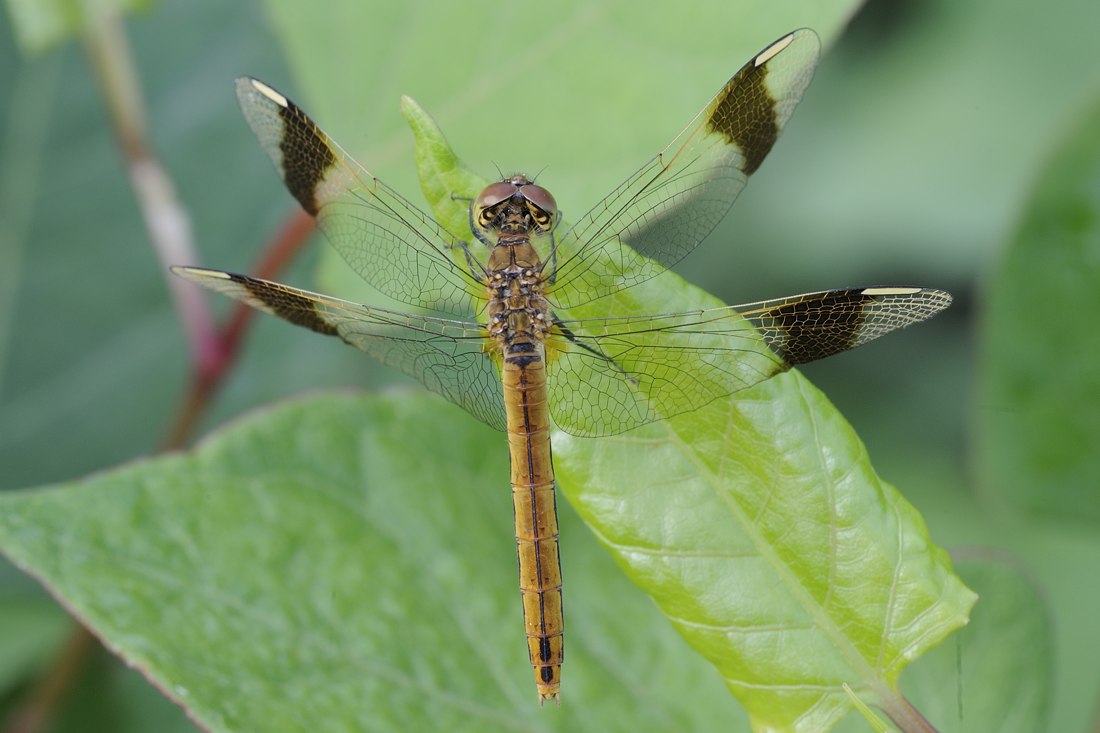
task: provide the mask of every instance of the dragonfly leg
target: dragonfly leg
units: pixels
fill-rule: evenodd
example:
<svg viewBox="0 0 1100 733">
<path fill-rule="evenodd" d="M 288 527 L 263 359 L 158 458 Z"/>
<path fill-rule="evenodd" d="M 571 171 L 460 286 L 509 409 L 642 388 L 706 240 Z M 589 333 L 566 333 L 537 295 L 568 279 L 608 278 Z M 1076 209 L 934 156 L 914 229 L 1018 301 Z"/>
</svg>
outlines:
<svg viewBox="0 0 1100 733">
<path fill-rule="evenodd" d="M 473 198 L 458 196 L 452 193 L 451 198 L 455 201 L 463 201 L 468 202 L 468 208 L 469 226 L 471 231 L 478 240 L 491 249 L 496 244 L 475 224 Z"/>
<path fill-rule="evenodd" d="M 452 248 L 461 249 L 466 261 L 467 266 L 472 277 L 479 280 L 484 280 L 485 274 L 485 270 L 481 263 L 476 260 L 465 241 L 459 241 L 452 245 Z"/>
<path fill-rule="evenodd" d="M 550 285 L 555 284 L 556 280 L 557 261 L 556 250 L 556 239 L 554 231 L 550 231 L 548 236 L 550 237 L 550 255 L 549 260 L 550 274 L 547 280 Z M 561 215 L 559 211 L 558 220 L 561 221 Z"/>
</svg>

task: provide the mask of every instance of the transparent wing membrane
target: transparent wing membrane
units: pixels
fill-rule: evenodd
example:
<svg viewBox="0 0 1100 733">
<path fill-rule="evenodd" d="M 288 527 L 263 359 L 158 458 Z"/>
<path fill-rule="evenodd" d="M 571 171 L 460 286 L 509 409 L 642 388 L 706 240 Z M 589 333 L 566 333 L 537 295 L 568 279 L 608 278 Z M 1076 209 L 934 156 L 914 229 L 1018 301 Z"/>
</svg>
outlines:
<svg viewBox="0 0 1100 733">
<path fill-rule="evenodd" d="M 486 334 L 481 324 L 418 315 L 361 305 L 264 280 L 216 270 L 176 267 L 173 272 L 203 286 L 220 292 L 260 310 L 323 334 L 336 336 L 387 365 L 417 379 L 429 389 L 457 404 L 482 421 L 499 430 L 505 430 L 504 408 L 497 367 L 485 354 Z"/>
<path fill-rule="evenodd" d="M 752 59 L 728 81 L 710 102 L 669 145 L 574 224 L 559 240 L 559 259 L 555 273 L 554 302 L 562 308 L 577 307 L 660 274 L 694 250 L 725 215 L 773 145 L 813 75 L 820 48 L 816 33 L 803 29 L 784 36 Z"/>
<path fill-rule="evenodd" d="M 504 407 L 495 353 L 500 347 L 470 314 L 483 310 L 491 278 L 477 258 L 468 257 L 458 239 L 355 162 L 298 107 L 264 83 L 244 77 L 236 85 L 243 112 L 291 193 L 316 219 L 331 243 L 364 279 L 390 298 L 449 317 L 417 315 L 356 304 L 267 281 L 212 270 L 174 268 L 180 275 L 304 327 L 335 336 L 415 378 L 495 428 L 505 429 Z M 942 291 L 913 288 L 873 288 L 822 292 L 746 305 L 682 313 L 559 321 L 547 344 L 551 410 L 560 427 L 579 435 L 611 435 L 698 408 L 713 400 L 751 386 L 794 365 L 829 356 L 933 315 L 951 301 Z M 561 235 L 555 233 L 555 255 L 541 264 L 549 300 L 564 313 L 658 275 L 693 250 L 723 217 L 774 144 L 813 75 L 820 47 L 814 32 L 800 29 L 781 38 L 748 61 L 669 145 Z M 546 249 L 550 236 L 533 236 L 533 245 Z M 531 191 L 536 202 L 553 201 L 549 194 Z"/>
<path fill-rule="evenodd" d="M 951 297 L 942 290 L 911 288 L 868 288 L 827 291 L 743 305 L 672 314 L 563 321 L 551 346 L 558 350 L 549 359 L 551 410 L 558 427 L 582 437 L 615 434 L 658 420 L 693 411 L 715 400 L 754 385 L 794 365 L 814 361 L 863 344 L 889 332 L 925 320 L 949 305 Z"/>
<path fill-rule="evenodd" d="M 485 299 L 484 272 L 470 272 L 457 265 L 458 239 L 352 159 L 294 103 L 256 79 L 242 78 L 237 81 L 237 95 L 247 121 L 278 170 L 289 190 L 315 219 L 335 249 L 363 279 L 384 294 L 403 303 L 443 313 L 470 314 L 472 299 Z"/>
</svg>

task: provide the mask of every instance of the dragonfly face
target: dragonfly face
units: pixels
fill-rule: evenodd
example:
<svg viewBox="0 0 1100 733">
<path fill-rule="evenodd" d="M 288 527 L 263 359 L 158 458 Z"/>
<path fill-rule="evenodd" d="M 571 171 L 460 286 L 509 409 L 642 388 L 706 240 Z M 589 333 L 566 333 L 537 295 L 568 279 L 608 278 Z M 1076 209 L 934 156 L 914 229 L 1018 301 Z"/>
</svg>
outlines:
<svg viewBox="0 0 1100 733">
<path fill-rule="evenodd" d="M 478 225 L 491 233 L 513 232 L 519 227 L 534 233 L 550 232 L 558 213 L 556 201 L 549 191 L 533 183 L 521 174 L 487 186 L 472 203 Z"/>
<path fill-rule="evenodd" d="M 382 293 L 431 314 L 405 312 L 359 304 L 244 275 L 189 267 L 172 269 L 177 274 L 319 333 L 333 335 L 415 378 L 491 426 L 507 432 L 526 635 L 540 700 L 557 698 L 563 657 L 563 630 L 553 471 L 549 440 L 551 415 L 558 428 L 580 436 L 610 435 L 693 410 L 754 385 L 795 365 L 830 356 L 936 314 L 951 302 L 947 292 L 917 287 L 882 287 L 833 290 L 699 311 L 574 318 L 569 313 L 660 275 L 694 249 L 720 221 L 772 147 L 811 78 L 820 49 L 816 34 L 804 28 L 781 37 L 747 62 L 665 149 L 656 155 L 561 234 L 557 203 L 548 191 L 520 174 L 487 186 L 470 205 L 470 234 L 449 232 L 354 161 L 299 108 L 265 83 L 243 77 L 236 86 L 245 116 L 294 197 L 313 215 L 333 246 L 360 275 Z M 488 255 L 467 246 L 471 233 L 490 247 Z"/>
</svg>

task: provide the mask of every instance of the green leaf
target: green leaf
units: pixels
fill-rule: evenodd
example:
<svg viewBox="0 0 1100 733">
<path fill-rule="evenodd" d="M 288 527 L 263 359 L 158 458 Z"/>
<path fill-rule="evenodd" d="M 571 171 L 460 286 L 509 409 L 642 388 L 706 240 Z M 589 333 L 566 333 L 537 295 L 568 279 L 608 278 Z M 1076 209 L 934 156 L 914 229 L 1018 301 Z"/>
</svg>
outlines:
<svg viewBox="0 0 1100 733">
<path fill-rule="evenodd" d="M 632 589 L 567 509 L 562 518 L 564 557 L 570 576 L 568 669 L 562 708 L 538 708 L 523 636 L 503 437 L 426 394 L 398 394 L 385 399 L 331 394 L 260 413 L 207 440 L 192 454 L 150 460 L 61 487 L 0 495 L 0 549 L 52 589 L 105 643 L 187 708 L 189 715 L 209 730 L 526 730 L 551 726 L 569 730 L 705 730 L 728 724 L 739 712 L 705 664 L 683 646 L 644 597 Z"/>
<path fill-rule="evenodd" d="M 555 455 L 563 491 L 633 580 L 648 591 L 688 641 L 715 665 L 759 727 L 780 730 L 825 730 L 851 709 L 843 684 L 882 706 L 893 706 L 898 673 L 908 663 L 964 624 L 975 597 L 953 573 L 948 555 L 933 545 L 919 515 L 891 486 L 878 479 L 858 438 L 822 395 L 799 375 L 790 373 L 739 395 L 737 399 L 618 438 L 591 441 L 557 436 Z"/>
<path fill-rule="evenodd" d="M 899 707 L 897 681 L 904 666 L 967 622 L 967 615 L 976 598 L 953 573 L 947 553 L 933 545 L 921 518 L 894 488 L 878 479 L 857 436 L 821 393 L 796 373 L 789 373 L 693 413 L 610 438 L 580 439 L 559 431 L 554 436 L 556 474 L 562 491 L 632 580 L 648 592 L 688 642 L 715 665 L 760 730 L 826 731 L 852 708 L 845 684 L 886 708 Z M 670 273 L 599 301 L 618 316 L 713 307 L 719 303 Z M 414 124 L 425 194 L 441 220 L 455 216 L 455 198 L 437 193 L 453 180 L 468 180 L 453 171 L 459 164 L 434 124 Z M 459 188 L 454 195 L 469 199 L 478 191 Z M 422 162 L 439 154 L 439 165 Z M 447 170 L 447 181 L 434 175 Z"/>
<path fill-rule="evenodd" d="M 984 483 L 987 493 L 1023 511 L 1100 522 L 1100 450 L 1100 369 L 1100 329 L 1091 326 L 1100 310 L 1100 100 L 1098 96 L 1061 145 L 1039 180 L 1018 231 L 993 277 L 984 327 L 983 375 L 978 410 Z"/>
<path fill-rule="evenodd" d="M 467 197 L 475 195 L 490 182 L 464 165 L 447 142 L 436 121 L 413 98 L 404 96 L 401 102 L 401 110 L 417 141 L 415 156 L 418 177 L 421 182 L 421 189 L 438 222 L 448 231 L 460 234 L 469 232 L 468 201 L 454 196 L 458 192 L 464 192 Z"/>
</svg>

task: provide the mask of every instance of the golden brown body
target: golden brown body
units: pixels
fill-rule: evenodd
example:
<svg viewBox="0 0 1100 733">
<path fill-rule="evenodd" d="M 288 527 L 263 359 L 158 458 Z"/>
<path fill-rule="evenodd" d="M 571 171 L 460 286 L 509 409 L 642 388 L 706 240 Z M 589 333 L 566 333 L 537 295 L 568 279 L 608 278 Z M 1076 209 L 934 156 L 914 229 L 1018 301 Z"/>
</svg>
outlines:
<svg viewBox="0 0 1100 733">
<path fill-rule="evenodd" d="M 540 701 L 558 698 L 563 650 L 563 618 L 557 518 L 551 450 L 544 341 L 550 329 L 550 306 L 542 295 L 543 285 L 540 260 L 529 240 L 529 230 L 539 227 L 533 220 L 522 196 L 502 200 L 486 220 L 488 230 L 499 232 L 499 238 L 490 254 L 487 269 L 489 332 L 502 359 L 502 382 L 507 423 L 516 541 L 524 618 L 530 661 L 535 671 L 536 686 Z"/>
<path fill-rule="evenodd" d="M 535 670 L 536 685 L 540 700 L 557 699 L 560 682 L 560 666 L 563 660 L 563 619 L 557 519 L 549 428 L 545 363 L 540 359 L 523 366 L 509 363 L 506 358 L 502 373 L 508 421 L 508 438 L 511 461 L 511 477 L 521 593 L 530 661 Z"/>
</svg>

